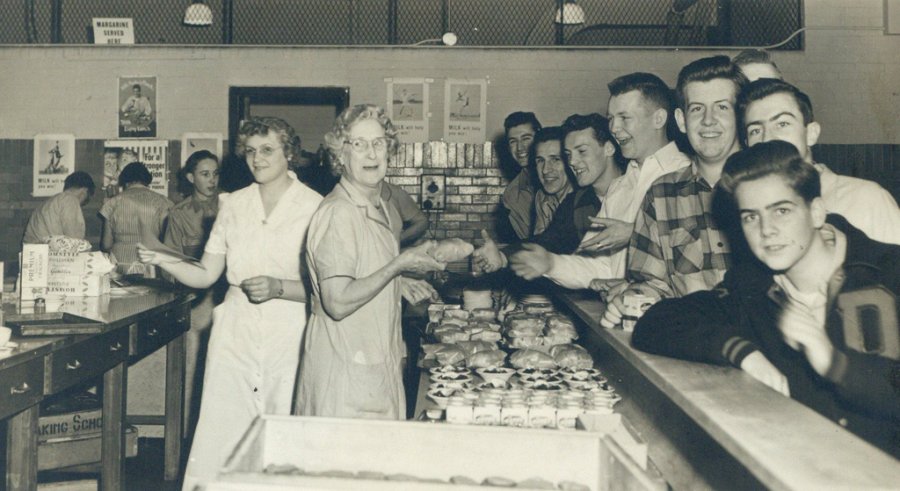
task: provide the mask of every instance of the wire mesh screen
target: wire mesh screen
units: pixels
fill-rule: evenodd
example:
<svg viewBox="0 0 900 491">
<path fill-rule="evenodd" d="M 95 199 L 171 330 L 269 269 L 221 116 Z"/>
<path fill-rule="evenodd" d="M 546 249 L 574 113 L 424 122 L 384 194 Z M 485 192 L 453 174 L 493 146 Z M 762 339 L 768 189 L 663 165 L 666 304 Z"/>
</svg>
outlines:
<svg viewBox="0 0 900 491">
<path fill-rule="evenodd" d="M 0 0 L 0 44 L 49 43 L 83 44 L 92 42 L 91 21 L 93 17 L 133 17 L 137 44 L 348 45 L 404 45 L 437 41 L 445 31 L 456 32 L 461 46 L 770 46 L 781 42 L 802 26 L 802 0 L 203 0 L 213 11 L 213 26 L 191 27 L 182 24 L 184 11 L 193 0 Z M 802 49 L 802 36 L 782 45 L 781 49 Z"/>
</svg>

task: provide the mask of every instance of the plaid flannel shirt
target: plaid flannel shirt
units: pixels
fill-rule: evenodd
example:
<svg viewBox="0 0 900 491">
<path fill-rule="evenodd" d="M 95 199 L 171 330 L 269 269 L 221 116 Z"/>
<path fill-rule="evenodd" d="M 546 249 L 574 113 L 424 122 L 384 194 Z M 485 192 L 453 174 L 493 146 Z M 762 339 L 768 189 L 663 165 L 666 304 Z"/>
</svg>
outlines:
<svg viewBox="0 0 900 491">
<path fill-rule="evenodd" d="M 730 249 L 725 234 L 715 223 L 713 211 L 714 189 L 698 174 L 695 160 L 691 165 L 664 176 L 655 181 L 646 194 L 635 223 L 635 230 L 628 249 L 627 279 L 632 282 L 643 282 L 657 290 L 663 298 L 678 297 L 700 290 L 710 290 L 722 280 L 730 263 Z"/>
</svg>

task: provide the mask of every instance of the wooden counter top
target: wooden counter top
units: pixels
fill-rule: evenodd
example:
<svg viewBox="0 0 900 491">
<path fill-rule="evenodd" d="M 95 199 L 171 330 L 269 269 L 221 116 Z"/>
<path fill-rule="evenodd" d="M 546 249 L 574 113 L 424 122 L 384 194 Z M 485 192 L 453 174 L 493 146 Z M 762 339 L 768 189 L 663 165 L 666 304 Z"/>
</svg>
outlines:
<svg viewBox="0 0 900 491">
<path fill-rule="evenodd" d="M 556 298 L 584 323 L 580 327 L 586 346 L 596 351 L 598 364 L 612 380 L 622 380 L 623 407 L 619 408 L 638 428 L 650 445 L 650 455 L 674 488 L 755 488 L 760 484 L 771 489 L 896 489 L 900 480 L 900 462 L 806 407 L 768 388 L 737 369 L 684 361 L 643 353 L 630 347 L 630 333 L 598 327 L 604 305 L 592 295 L 567 291 Z M 747 479 L 728 470 L 732 459 L 748 472 Z M 688 472 L 680 468 L 686 461 L 695 468 Z"/>
</svg>

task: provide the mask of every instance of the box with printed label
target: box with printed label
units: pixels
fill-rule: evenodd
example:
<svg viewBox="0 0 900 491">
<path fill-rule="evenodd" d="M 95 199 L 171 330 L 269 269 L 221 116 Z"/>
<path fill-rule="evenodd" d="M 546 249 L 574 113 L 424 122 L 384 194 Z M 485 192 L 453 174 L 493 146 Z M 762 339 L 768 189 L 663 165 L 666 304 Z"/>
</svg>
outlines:
<svg viewBox="0 0 900 491">
<path fill-rule="evenodd" d="M 90 297 L 103 295 L 110 293 L 110 279 L 109 275 L 54 275 L 49 278 L 48 287 L 48 293 L 57 295 Z"/>
<path fill-rule="evenodd" d="M 97 252 L 67 253 L 50 253 L 48 260 L 50 277 L 58 275 L 101 275 L 106 274 L 113 270 L 115 266 L 103 252 Z"/>
</svg>

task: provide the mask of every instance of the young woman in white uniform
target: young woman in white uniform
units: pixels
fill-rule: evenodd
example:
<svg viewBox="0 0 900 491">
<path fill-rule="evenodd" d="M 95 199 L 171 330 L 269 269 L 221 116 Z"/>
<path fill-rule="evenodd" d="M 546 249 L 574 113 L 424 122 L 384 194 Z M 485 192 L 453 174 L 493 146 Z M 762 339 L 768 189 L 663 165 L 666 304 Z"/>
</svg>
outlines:
<svg viewBox="0 0 900 491">
<path fill-rule="evenodd" d="M 215 476 L 254 418 L 261 414 L 290 414 L 305 318 L 307 293 L 301 280 L 301 254 L 309 221 L 323 198 L 300 182 L 288 169 L 288 161 L 299 154 L 299 141 L 290 125 L 277 118 L 253 118 L 243 124 L 238 134 L 237 153 L 244 156 L 256 182 L 223 198 L 200 267 L 141 247 L 138 254 L 143 262 L 159 265 L 182 283 L 195 288 L 209 288 L 227 267 L 227 279 L 230 286 L 223 303 L 215 308 L 202 393 L 200 414 L 182 489 L 190 490 Z"/>
</svg>

